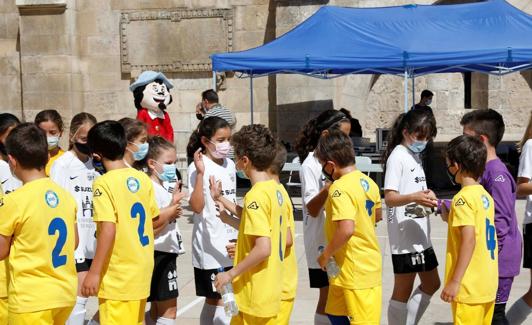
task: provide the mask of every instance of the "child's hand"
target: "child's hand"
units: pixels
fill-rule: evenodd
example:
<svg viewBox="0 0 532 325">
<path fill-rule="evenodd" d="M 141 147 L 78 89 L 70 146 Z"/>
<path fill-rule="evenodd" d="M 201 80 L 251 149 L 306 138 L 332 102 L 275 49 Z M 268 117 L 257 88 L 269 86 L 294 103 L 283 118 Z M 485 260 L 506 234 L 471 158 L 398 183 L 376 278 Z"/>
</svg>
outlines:
<svg viewBox="0 0 532 325">
<path fill-rule="evenodd" d="M 227 252 L 229 257 L 232 259 L 234 259 L 236 250 L 236 239 L 232 239 L 226 247 Z"/>
<path fill-rule="evenodd" d="M 433 200 L 437 200 L 437 196 L 436 195 L 433 191 L 429 189 L 428 192 L 429 190 L 429 198 Z"/>
<path fill-rule="evenodd" d="M 213 175 L 209 177 L 210 189 L 210 193 L 213 200 L 217 201 L 221 197 L 222 185 L 220 180 L 216 181 Z"/>
<path fill-rule="evenodd" d="M 448 222 L 448 219 L 449 211 L 446 205 L 443 201 L 441 204 L 441 217 L 444 222 Z"/>
<path fill-rule="evenodd" d="M 93 272 L 89 271 L 86 276 L 81 289 L 81 292 L 84 297 L 97 296 L 99 290 L 100 280 L 100 275 Z"/>
<path fill-rule="evenodd" d="M 174 192 L 172 196 L 172 198 L 171 205 L 180 204 L 181 200 L 186 197 L 186 193 L 182 192 Z"/>
<path fill-rule="evenodd" d="M 321 253 L 317 260 L 318 263 L 323 271 L 326 271 L 326 266 L 330 257 L 325 254 L 325 252 Z"/>
<path fill-rule="evenodd" d="M 205 171 L 205 166 L 203 161 L 202 158 L 201 148 L 199 148 L 194 154 L 193 159 L 194 157 L 194 164 L 198 175 L 203 175 Z"/>
<path fill-rule="evenodd" d="M 217 274 L 214 283 L 214 285 L 217 291 L 217 292 L 221 293 L 222 291 L 223 285 L 224 287 L 227 283 L 231 283 L 232 282 L 232 278 L 229 273 L 230 272 L 222 272 Z"/>
<path fill-rule="evenodd" d="M 411 194 L 413 202 L 417 203 L 416 204 L 431 208 L 436 208 L 437 206 L 437 201 L 434 194 L 431 190 L 425 190 L 417 192 Z"/>
<path fill-rule="evenodd" d="M 442 292 L 440 298 L 444 301 L 450 303 L 454 300 L 457 295 L 459 291 L 460 283 L 459 283 L 455 281 L 451 280 L 445 287 Z"/>
</svg>

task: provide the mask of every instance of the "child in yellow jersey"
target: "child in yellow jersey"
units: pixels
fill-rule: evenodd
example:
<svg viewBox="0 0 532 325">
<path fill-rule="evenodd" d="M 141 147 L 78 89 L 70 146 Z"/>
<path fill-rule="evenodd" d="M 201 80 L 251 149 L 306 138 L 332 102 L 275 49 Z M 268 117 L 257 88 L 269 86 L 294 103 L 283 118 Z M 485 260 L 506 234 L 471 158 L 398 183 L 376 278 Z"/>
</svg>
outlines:
<svg viewBox="0 0 532 325">
<path fill-rule="evenodd" d="M 74 256 L 77 240 L 76 215 L 77 204 L 71 195 L 45 176 L 45 167 L 48 157 L 46 137 L 43 131 L 33 124 L 26 123 L 18 126 L 11 132 L 6 141 L 6 147 L 11 168 L 15 176 L 25 184 L 16 191 L 4 196 L 0 202 L 0 259 L 8 258 L 8 303 L 9 307 L 8 324 L 64 324 L 68 317 L 76 301 L 77 279 Z"/>
<path fill-rule="evenodd" d="M 334 258 L 340 270 L 337 276 L 329 279 L 329 292 L 325 310 L 333 324 L 346 323 L 337 316 L 348 316 L 350 324 L 379 324 L 381 313 L 382 287 L 381 288 L 382 259 L 375 231 L 375 225 L 376 219 L 380 219 L 381 209 L 381 200 L 378 186 L 368 177 L 356 169 L 354 164 L 355 156 L 350 138 L 340 131 L 332 130 L 320 138 L 314 154 L 323 166 L 322 173 L 332 181 L 325 206 L 326 211 L 325 232 L 328 244 L 318 258 L 319 265 L 325 270 L 330 259 Z"/>
<path fill-rule="evenodd" d="M 250 125 L 244 127 L 232 136 L 232 142 L 235 152 L 237 169 L 243 171 L 251 181 L 252 187 L 245 197 L 239 230 L 234 265 L 232 269 L 227 272 L 218 273 L 214 284 L 219 292 L 226 283 L 233 282 L 235 298 L 240 311 L 238 315 L 233 317 L 231 324 L 251 324 L 255 325 L 270 324 L 276 324 L 276 317 L 280 309 L 283 270 L 282 263 L 285 254 L 286 238 L 288 223 L 283 216 L 283 197 L 277 182 L 270 177 L 267 171 L 276 155 L 276 141 L 269 130 L 263 125 Z"/>
<path fill-rule="evenodd" d="M 451 205 L 450 212 L 442 205 L 442 219 L 448 222 L 448 233 L 445 278 L 445 286 L 441 294 L 441 299 L 452 304 L 454 324 L 491 324 L 498 283 L 498 257 L 497 240 L 494 223 L 494 206 L 493 199 L 477 181 L 483 173 L 487 154 L 486 149 L 481 140 L 473 136 L 463 135 L 452 140 L 447 147 L 447 170 L 453 181 L 460 184 L 462 188 L 454 197 Z"/>
<path fill-rule="evenodd" d="M 277 147 L 276 155 L 271 165 L 268 169 L 268 175 L 278 183 L 278 188 L 282 195 L 283 199 L 282 213 L 285 220 L 288 220 L 288 226 L 285 252 L 283 262 L 283 278 L 280 307 L 280 311 L 276 318 L 276 324 L 281 325 L 288 325 L 293 308 L 295 299 L 298 280 L 298 274 L 296 254 L 294 245 L 295 231 L 295 226 L 292 202 L 284 186 L 280 183 L 279 176 L 286 161 L 287 153 L 285 147 L 278 142 Z M 211 178 L 211 194 L 217 203 L 239 218 L 241 217 L 242 208 L 226 198 L 221 196 L 220 183 Z M 219 214 L 222 221 L 238 229 L 240 221 L 232 217 L 223 211 Z M 228 243 L 228 251 L 234 247 L 235 243 Z"/>
<path fill-rule="evenodd" d="M 122 158 L 127 144 L 124 129 L 117 121 L 105 121 L 96 124 L 89 132 L 87 143 L 94 160 L 102 163 L 106 173 L 97 179 L 93 185 L 94 220 L 97 225 L 97 245 L 94 259 L 82 286 L 82 294 L 86 296 L 99 296 L 99 311 L 101 323 L 106 325 L 121 324 L 142 324 L 144 319 L 144 311 L 147 297 L 149 296 L 152 273 L 154 265 L 154 244 L 153 229 L 157 226 L 159 211 L 155 200 L 152 182 L 146 174 L 126 166 Z"/>
</svg>

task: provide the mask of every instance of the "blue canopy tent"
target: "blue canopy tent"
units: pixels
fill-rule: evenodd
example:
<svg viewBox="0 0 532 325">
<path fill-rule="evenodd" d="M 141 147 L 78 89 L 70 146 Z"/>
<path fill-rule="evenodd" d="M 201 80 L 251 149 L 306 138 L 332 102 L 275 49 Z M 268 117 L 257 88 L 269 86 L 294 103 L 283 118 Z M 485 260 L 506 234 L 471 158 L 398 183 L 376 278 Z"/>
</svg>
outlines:
<svg viewBox="0 0 532 325">
<path fill-rule="evenodd" d="M 473 72 L 501 75 L 532 68 L 532 17 L 502 0 L 491 0 L 486 2 L 452 5 L 410 5 L 380 8 L 351 8 L 324 6 L 313 15 L 290 31 L 269 43 L 249 50 L 211 55 L 214 81 L 217 72 L 234 71 L 250 78 L 251 87 L 253 77 L 279 73 L 303 74 L 309 76 L 327 79 L 350 74 L 391 74 L 405 76 L 405 110 L 408 104 L 408 78 L 432 73 Z"/>
</svg>

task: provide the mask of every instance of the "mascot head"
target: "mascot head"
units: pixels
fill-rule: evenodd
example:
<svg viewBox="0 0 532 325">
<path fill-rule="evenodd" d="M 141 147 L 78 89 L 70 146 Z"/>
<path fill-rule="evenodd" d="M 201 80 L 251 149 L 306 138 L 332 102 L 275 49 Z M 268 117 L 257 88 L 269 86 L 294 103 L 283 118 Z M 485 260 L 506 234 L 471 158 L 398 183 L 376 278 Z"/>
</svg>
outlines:
<svg viewBox="0 0 532 325">
<path fill-rule="evenodd" d="M 163 73 L 152 71 L 145 71 L 140 74 L 138 78 L 129 88 L 133 93 L 135 106 L 138 109 L 145 108 L 153 112 L 160 112 L 165 109 L 172 101 L 172 97 L 168 90 L 174 87 L 173 86 Z"/>
</svg>

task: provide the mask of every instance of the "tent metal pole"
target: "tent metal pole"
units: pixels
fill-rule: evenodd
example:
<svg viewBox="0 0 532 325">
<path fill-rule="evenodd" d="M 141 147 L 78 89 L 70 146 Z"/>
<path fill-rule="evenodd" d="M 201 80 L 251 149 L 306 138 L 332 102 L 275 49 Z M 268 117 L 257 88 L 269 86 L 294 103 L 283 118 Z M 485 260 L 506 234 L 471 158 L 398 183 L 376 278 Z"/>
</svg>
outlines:
<svg viewBox="0 0 532 325">
<path fill-rule="evenodd" d="M 411 75 L 412 85 L 412 106 L 410 107 L 414 107 L 415 103 L 415 75 L 413 71 Z"/>
<path fill-rule="evenodd" d="M 250 74 L 250 111 L 251 115 L 250 118 L 251 124 L 254 124 L 254 108 L 253 91 L 253 76 L 254 75 Z"/>
<path fill-rule="evenodd" d="M 407 69 L 405 69 L 404 74 L 404 112 L 406 113 L 408 110 L 408 73 Z"/>
<path fill-rule="evenodd" d="M 216 76 L 216 71 L 213 70 L 212 73 L 212 89 L 215 91 L 217 91 Z"/>
</svg>

